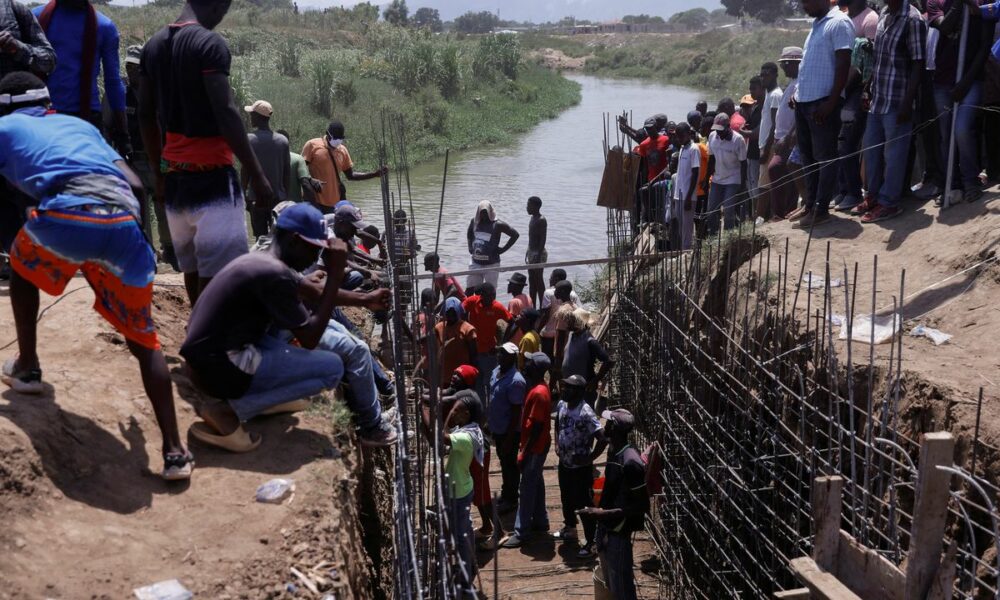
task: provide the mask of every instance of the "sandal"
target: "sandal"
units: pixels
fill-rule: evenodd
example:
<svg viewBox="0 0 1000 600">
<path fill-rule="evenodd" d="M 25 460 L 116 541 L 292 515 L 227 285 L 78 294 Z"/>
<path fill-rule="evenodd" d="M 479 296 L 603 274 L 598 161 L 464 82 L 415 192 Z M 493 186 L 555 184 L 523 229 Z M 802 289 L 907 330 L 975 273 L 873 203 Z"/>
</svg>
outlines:
<svg viewBox="0 0 1000 600">
<path fill-rule="evenodd" d="M 249 452 L 257 448 L 262 443 L 262 436 L 258 434 L 250 434 L 241 425 L 232 433 L 228 435 L 221 435 L 204 422 L 199 422 L 192 425 L 189 431 L 194 438 L 204 443 L 236 453 L 242 453 Z"/>
<path fill-rule="evenodd" d="M 189 452 L 183 453 L 170 453 L 164 456 L 164 466 L 160 476 L 165 480 L 170 481 L 189 480 L 193 469 L 194 461 L 194 456 Z"/>
<path fill-rule="evenodd" d="M 38 395 L 44 393 L 44 385 L 42 381 L 42 372 L 40 368 L 25 370 L 17 368 L 17 356 L 4 362 L 0 376 L 0 380 L 18 393 Z"/>
</svg>

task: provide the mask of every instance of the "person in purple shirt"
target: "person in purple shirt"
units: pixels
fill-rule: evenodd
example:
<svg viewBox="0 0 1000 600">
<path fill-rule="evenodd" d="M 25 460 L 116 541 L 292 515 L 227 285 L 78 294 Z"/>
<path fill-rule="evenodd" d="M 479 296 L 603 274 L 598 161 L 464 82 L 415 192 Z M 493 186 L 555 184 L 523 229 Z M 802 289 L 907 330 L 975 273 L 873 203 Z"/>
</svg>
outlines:
<svg viewBox="0 0 1000 600">
<path fill-rule="evenodd" d="M 119 48 L 119 33 L 114 23 L 105 15 L 95 10 L 88 0 L 50 0 L 48 4 L 34 8 L 33 12 L 58 56 L 57 63 L 47 82 L 52 99 L 53 108 L 59 112 L 81 117 L 102 129 L 101 103 L 97 80 L 99 72 L 103 71 L 105 93 L 114 116 L 114 141 L 117 148 L 126 150 L 125 155 L 130 154 L 125 109 L 125 87 L 120 75 Z"/>
</svg>

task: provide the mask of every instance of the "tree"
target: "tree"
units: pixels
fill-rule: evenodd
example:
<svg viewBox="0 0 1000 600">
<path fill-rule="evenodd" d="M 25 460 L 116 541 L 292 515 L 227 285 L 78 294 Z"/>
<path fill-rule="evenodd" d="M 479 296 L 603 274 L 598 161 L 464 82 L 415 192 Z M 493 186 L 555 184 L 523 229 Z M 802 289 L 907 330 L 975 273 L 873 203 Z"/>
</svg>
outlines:
<svg viewBox="0 0 1000 600">
<path fill-rule="evenodd" d="M 490 33 L 499 23 L 499 18 L 494 14 L 487 11 L 475 12 L 469 11 L 455 19 L 455 29 L 462 33 L 475 34 Z"/>
<path fill-rule="evenodd" d="M 435 32 L 442 32 L 443 26 L 439 11 L 436 9 L 425 7 L 417 9 L 410 23 L 417 28 L 425 28 Z"/>
<path fill-rule="evenodd" d="M 800 0 L 720 0 L 727 13 L 738 18 L 748 17 L 757 19 L 765 23 L 772 23 L 783 17 L 795 14 Z"/>
<path fill-rule="evenodd" d="M 383 18 L 385 21 L 398 26 L 405 26 L 408 21 L 408 9 L 405 0 L 393 0 L 391 4 L 383 11 Z"/>
<path fill-rule="evenodd" d="M 678 29 L 686 31 L 701 31 L 706 28 L 710 20 L 710 14 L 705 8 L 696 8 L 686 11 L 676 13 L 670 17 L 668 23 Z"/>
</svg>

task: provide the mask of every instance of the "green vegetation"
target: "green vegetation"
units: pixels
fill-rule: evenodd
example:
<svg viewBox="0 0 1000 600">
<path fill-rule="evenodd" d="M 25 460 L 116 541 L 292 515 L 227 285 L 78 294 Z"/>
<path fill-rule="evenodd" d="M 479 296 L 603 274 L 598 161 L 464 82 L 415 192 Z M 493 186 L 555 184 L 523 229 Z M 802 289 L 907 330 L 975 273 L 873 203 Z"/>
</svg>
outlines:
<svg viewBox="0 0 1000 600">
<path fill-rule="evenodd" d="M 371 168 L 376 158 L 374 135 L 382 110 L 399 115 L 407 125 L 408 159 L 414 164 L 451 150 L 512 141 L 515 136 L 580 101 L 579 85 L 521 58 L 521 46 L 514 35 L 457 36 L 432 33 L 433 24 L 415 30 L 378 21 L 378 9 L 363 2 L 349 9 L 335 8 L 325 12 L 296 12 L 284 9 L 263 10 L 246 4 L 236 4 L 218 30 L 227 40 L 233 56 L 231 79 L 237 101 L 242 107 L 257 99 L 266 99 L 274 105 L 273 128 L 288 130 L 293 148 L 300 148 L 309 138 L 321 136 L 331 118 L 345 122 L 352 152 L 362 169 Z M 139 8 L 105 7 L 101 9 L 120 26 L 122 52 L 129 44 L 141 44 L 159 28 L 175 19 L 180 8 L 160 5 Z M 397 14 L 406 9 L 404 2 L 397 3 Z"/>
<path fill-rule="evenodd" d="M 804 43 L 805 32 L 766 28 L 761 28 L 747 33 L 718 29 L 694 35 L 676 34 L 644 34 L 607 37 L 599 36 L 553 36 L 535 35 L 522 37 L 522 43 L 528 49 L 555 48 L 571 56 L 588 56 L 584 72 L 600 76 L 649 79 L 734 95 L 745 93 L 749 78 L 759 73 L 760 64 L 776 60 L 785 46 L 795 45 L 800 46 Z"/>
</svg>

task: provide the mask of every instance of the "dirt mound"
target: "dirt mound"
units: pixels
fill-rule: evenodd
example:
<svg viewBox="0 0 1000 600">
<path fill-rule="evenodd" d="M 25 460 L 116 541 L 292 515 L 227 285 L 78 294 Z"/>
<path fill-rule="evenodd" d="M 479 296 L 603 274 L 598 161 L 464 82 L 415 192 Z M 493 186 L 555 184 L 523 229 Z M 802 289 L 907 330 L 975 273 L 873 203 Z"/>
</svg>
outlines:
<svg viewBox="0 0 1000 600">
<path fill-rule="evenodd" d="M 168 484 L 159 478 L 161 439 L 135 363 L 120 337 L 92 309 L 92 293 L 81 278 L 70 283 L 68 296 L 57 304 L 43 294 L 38 346 L 47 387 L 42 396 L 26 397 L 5 389 L 0 394 L 0 549 L 0 598 L 126 598 L 134 588 L 175 577 L 200 598 L 285 598 L 306 585 L 290 569 L 294 567 L 320 589 L 335 592 L 338 598 L 371 597 L 370 565 L 363 546 L 359 509 L 361 455 L 328 409 L 320 407 L 305 413 L 254 420 L 248 427 L 264 436 L 262 447 L 249 455 L 232 455 L 187 441 L 197 460 L 191 484 Z M 157 279 L 154 314 L 176 386 L 176 405 L 182 433 L 197 419 L 191 404 L 199 399 L 182 373 L 176 350 L 183 339 L 188 310 L 180 277 L 164 276 Z M 256 503 L 253 495 L 258 486 L 273 477 L 293 478 L 298 489 L 291 501 L 279 506 Z M 6 289 L 0 286 L 0 331 L 14 332 Z"/>
</svg>

